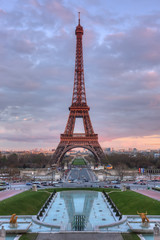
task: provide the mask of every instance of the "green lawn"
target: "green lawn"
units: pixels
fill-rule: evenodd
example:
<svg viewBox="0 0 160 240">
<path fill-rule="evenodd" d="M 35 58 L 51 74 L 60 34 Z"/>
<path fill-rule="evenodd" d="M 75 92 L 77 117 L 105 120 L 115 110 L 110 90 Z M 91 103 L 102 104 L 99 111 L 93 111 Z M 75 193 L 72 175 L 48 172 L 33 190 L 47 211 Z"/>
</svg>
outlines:
<svg viewBox="0 0 160 240">
<path fill-rule="evenodd" d="M 25 233 L 27 234 L 23 234 L 20 238 L 20 240 L 35 240 L 37 238 L 38 234 L 39 233 Z"/>
<path fill-rule="evenodd" d="M 10 215 L 14 213 L 15 213 L 18 215 L 33 215 L 37 214 L 40 209 L 44 203 L 48 198 L 50 194 L 50 193 L 44 191 L 42 192 L 39 191 L 35 192 L 31 191 L 28 191 L 21 193 L 10 198 L 4 200 L 0 202 L 0 215 Z"/>
<path fill-rule="evenodd" d="M 76 160 L 75 158 L 72 164 L 75 165 L 86 165 L 86 163 L 83 158 L 77 158 Z"/>
<path fill-rule="evenodd" d="M 109 195 L 112 199 L 120 211 L 123 215 L 136 215 L 138 210 L 139 213 L 140 212 L 146 212 L 147 210 L 148 215 L 160 215 L 160 201 L 155 200 L 141 194 L 131 191 L 127 191 L 125 192 L 114 192 L 109 194 Z"/>
<path fill-rule="evenodd" d="M 136 235 L 138 234 L 132 233 L 123 233 L 122 236 L 124 240 L 139 240 L 140 238 Z"/>
</svg>

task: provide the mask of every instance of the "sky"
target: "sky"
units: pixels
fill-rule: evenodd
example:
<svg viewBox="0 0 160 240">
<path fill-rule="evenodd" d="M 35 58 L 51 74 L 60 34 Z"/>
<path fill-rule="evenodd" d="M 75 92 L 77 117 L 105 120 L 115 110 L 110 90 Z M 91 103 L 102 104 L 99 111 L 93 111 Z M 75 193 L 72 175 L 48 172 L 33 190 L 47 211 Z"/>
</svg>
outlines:
<svg viewBox="0 0 160 240">
<path fill-rule="evenodd" d="M 81 24 L 84 28 L 83 43 L 84 71 L 87 102 L 90 107 L 90 116 L 95 133 L 98 133 L 100 143 L 103 148 L 110 147 L 117 149 L 135 147 L 139 149 L 160 149 L 160 0 L 154 0 L 111 0 L 10 0 L 0 0 L 0 150 L 25 150 L 37 148 L 56 148 L 60 140 L 60 134 L 64 132 L 69 113 L 68 108 L 71 104 L 73 90 L 76 42 L 75 30 L 78 20 L 78 12 L 81 11 Z M 74 129 L 77 133 L 80 125 Z"/>
</svg>

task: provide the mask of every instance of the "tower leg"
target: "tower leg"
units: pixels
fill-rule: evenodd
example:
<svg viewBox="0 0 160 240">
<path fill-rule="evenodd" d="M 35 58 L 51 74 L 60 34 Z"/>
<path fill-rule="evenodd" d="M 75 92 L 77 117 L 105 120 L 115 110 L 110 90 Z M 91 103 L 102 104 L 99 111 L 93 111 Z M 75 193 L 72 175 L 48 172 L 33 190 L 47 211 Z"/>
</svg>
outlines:
<svg viewBox="0 0 160 240">
<path fill-rule="evenodd" d="M 53 155 L 52 158 L 52 164 L 58 163 L 62 160 L 64 149 L 66 148 L 66 144 L 65 146 L 62 142 L 60 142 L 57 148 L 56 149 L 56 150 Z"/>
<path fill-rule="evenodd" d="M 105 155 L 101 147 L 99 146 L 93 146 L 93 148 L 98 158 L 99 163 L 107 163 L 107 160 Z"/>
</svg>

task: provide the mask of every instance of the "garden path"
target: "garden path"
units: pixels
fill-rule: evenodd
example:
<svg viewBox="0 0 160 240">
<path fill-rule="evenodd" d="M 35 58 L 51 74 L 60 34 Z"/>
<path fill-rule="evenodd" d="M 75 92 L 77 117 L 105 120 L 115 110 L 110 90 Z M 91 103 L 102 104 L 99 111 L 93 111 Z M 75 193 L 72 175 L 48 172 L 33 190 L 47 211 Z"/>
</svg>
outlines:
<svg viewBox="0 0 160 240">
<path fill-rule="evenodd" d="M 144 195 L 157 200 L 160 201 L 160 192 L 152 190 L 133 190 L 136 192 Z"/>
<path fill-rule="evenodd" d="M 25 190 L 12 190 L 8 189 L 10 190 L 0 191 L 0 201 L 5 200 L 3 199 L 9 198 L 24 191 Z"/>
</svg>

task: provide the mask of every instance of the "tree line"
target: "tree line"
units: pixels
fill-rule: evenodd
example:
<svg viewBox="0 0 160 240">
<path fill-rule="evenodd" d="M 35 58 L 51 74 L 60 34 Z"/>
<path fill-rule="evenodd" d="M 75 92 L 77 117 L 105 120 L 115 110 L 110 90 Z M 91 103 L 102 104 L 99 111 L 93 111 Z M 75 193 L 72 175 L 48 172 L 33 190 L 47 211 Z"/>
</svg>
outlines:
<svg viewBox="0 0 160 240">
<path fill-rule="evenodd" d="M 121 154 L 113 153 L 107 156 L 108 160 L 109 163 L 113 165 L 114 168 L 118 168 L 121 165 L 126 166 L 126 168 L 130 169 L 143 168 L 147 168 L 145 169 L 152 168 L 160 168 L 160 157 L 158 158 L 154 158 L 154 156 L 149 154 L 147 155 L 142 154 L 144 153 L 138 153 L 135 155 L 125 154 Z"/>
<path fill-rule="evenodd" d="M 101 164 L 105 165 L 110 164 L 114 167 L 113 168 L 119 169 L 118 168 L 133 169 L 144 168 L 148 169 L 149 168 L 155 168 L 160 169 L 160 157 L 158 158 L 154 158 L 154 156 L 150 154 L 143 155 L 145 154 L 141 153 L 138 153 L 134 155 L 129 154 L 125 154 L 121 153 L 122 154 L 116 153 L 112 153 L 108 155 L 106 155 L 106 160 Z M 92 153 L 90 155 L 85 158 L 90 162 L 95 165 L 96 163 L 96 162 Z"/>
<path fill-rule="evenodd" d="M 155 159 L 153 155 L 145 155 L 141 153 L 137 153 L 136 155 L 124 154 L 112 153 L 112 154 L 105 156 L 107 157 L 107 161 L 102 164 L 107 165 L 109 162 L 114 168 L 118 168 L 123 165 L 123 167 L 130 169 L 143 168 L 155 168 L 160 169 L 160 157 Z M 1 169 L 10 168 L 42 168 L 49 167 L 51 162 L 51 156 L 46 155 L 42 153 L 36 154 L 29 153 L 27 154 L 19 155 L 15 153 L 13 153 L 7 156 L 0 154 L 0 167 Z M 94 164 L 97 162 L 95 160 L 92 154 L 85 158 L 90 162 Z M 65 157 L 65 159 L 63 159 L 62 164 L 63 164 L 69 160 L 69 157 Z"/>
<path fill-rule="evenodd" d="M 47 156 L 42 153 L 38 154 L 27 154 L 19 155 L 15 153 L 13 153 L 7 156 L 0 154 L 0 167 L 1 169 L 12 168 L 45 168 L 50 161 L 51 160 L 51 156 Z"/>
</svg>

